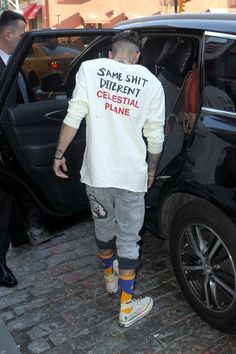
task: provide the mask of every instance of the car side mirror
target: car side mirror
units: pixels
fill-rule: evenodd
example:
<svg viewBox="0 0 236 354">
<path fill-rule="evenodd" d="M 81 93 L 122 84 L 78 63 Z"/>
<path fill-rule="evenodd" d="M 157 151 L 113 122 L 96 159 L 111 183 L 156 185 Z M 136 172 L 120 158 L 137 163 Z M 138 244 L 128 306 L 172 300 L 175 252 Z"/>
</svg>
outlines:
<svg viewBox="0 0 236 354">
<path fill-rule="evenodd" d="M 41 90 L 45 92 L 53 92 L 60 91 L 63 89 L 63 85 L 61 77 L 59 73 L 52 73 L 46 76 L 41 79 Z"/>
</svg>

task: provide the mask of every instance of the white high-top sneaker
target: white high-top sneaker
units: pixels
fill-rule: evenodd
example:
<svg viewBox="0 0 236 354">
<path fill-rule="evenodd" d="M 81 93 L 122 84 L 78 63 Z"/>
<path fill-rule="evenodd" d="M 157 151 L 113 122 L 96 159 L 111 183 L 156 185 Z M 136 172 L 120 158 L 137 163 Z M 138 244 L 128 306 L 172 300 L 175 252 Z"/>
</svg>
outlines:
<svg viewBox="0 0 236 354">
<path fill-rule="evenodd" d="M 119 317 L 119 322 L 120 326 L 124 327 L 128 327 L 132 325 L 134 323 L 148 314 L 151 310 L 153 306 L 153 299 L 149 297 L 146 297 L 138 299 L 134 299 L 121 305 L 121 307 Z M 125 313 L 127 312 L 121 311 L 129 308 L 132 307 L 130 313 Z"/>
<path fill-rule="evenodd" d="M 104 275 L 106 290 L 109 294 L 113 294 L 117 293 L 118 289 L 118 285 L 119 277 L 117 273 L 113 272 L 113 274 L 109 275 L 104 274 Z"/>
</svg>

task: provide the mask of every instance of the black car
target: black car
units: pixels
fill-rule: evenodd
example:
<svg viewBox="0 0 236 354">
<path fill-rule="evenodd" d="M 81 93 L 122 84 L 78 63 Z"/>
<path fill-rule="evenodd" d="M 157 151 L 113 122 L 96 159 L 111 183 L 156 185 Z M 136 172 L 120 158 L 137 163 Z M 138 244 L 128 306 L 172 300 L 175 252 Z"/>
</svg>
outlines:
<svg viewBox="0 0 236 354">
<path fill-rule="evenodd" d="M 182 291 L 195 311 L 207 322 L 217 329 L 229 333 L 236 333 L 236 122 L 236 14 L 174 14 L 166 16 L 156 16 L 122 22 L 113 29 L 79 30 L 48 30 L 31 32 L 25 34 L 0 82 L 0 112 L 1 134 L 0 185 L 10 193 L 15 201 L 15 210 L 11 228 L 18 231 L 18 242 L 25 240 L 25 235 L 30 232 L 31 222 L 28 217 L 27 204 L 38 209 L 44 228 L 53 233 L 74 220 L 80 220 L 88 215 L 88 203 L 83 186 L 79 181 L 79 173 L 85 145 L 85 121 L 81 126 L 76 137 L 66 153 L 70 177 L 67 181 L 56 177 L 52 169 L 53 158 L 59 132 L 75 83 L 75 75 L 83 61 L 94 58 L 107 57 L 112 35 L 119 31 L 134 29 L 138 31 L 142 39 L 142 51 L 139 64 L 145 65 L 162 82 L 166 96 L 166 110 L 165 141 L 155 183 L 146 195 L 146 208 L 145 227 L 164 239 L 168 239 L 173 268 Z M 14 84 L 18 73 L 32 51 L 32 47 L 45 42 L 64 43 L 80 50 L 80 55 L 68 62 L 63 77 L 53 71 L 40 79 L 38 90 L 29 87 L 33 92 L 31 101 L 27 104 L 17 104 L 14 95 Z M 196 86 L 188 86 L 190 75 L 194 71 Z M 186 96 L 191 94 L 190 101 L 186 103 Z"/>
</svg>

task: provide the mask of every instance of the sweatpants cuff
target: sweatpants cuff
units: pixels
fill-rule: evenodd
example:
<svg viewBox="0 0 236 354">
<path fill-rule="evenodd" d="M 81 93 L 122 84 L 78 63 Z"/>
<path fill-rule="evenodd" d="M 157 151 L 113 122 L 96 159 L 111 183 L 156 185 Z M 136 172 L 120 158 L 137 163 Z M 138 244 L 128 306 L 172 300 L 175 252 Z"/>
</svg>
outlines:
<svg viewBox="0 0 236 354">
<path fill-rule="evenodd" d="M 107 250 L 111 249 L 115 251 L 116 249 L 116 236 L 114 236 L 113 239 L 112 239 L 107 242 L 102 241 L 95 237 L 95 241 L 98 248 L 100 249 Z"/>
<path fill-rule="evenodd" d="M 119 269 L 132 269 L 139 270 L 140 268 L 140 261 L 139 257 L 138 259 L 131 259 L 118 257 Z"/>
</svg>

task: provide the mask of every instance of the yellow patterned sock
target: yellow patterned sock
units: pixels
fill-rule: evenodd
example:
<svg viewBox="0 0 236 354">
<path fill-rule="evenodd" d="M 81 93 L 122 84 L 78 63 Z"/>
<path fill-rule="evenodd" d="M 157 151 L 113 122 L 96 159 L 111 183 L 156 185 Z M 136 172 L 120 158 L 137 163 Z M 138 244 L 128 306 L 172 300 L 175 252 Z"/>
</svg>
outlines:
<svg viewBox="0 0 236 354">
<path fill-rule="evenodd" d="M 112 275 L 113 273 L 113 264 L 114 258 L 114 254 L 112 251 L 112 253 L 107 255 L 101 254 L 99 254 L 101 261 L 102 261 L 103 271 L 105 275 Z"/>
<path fill-rule="evenodd" d="M 121 291 L 120 301 L 121 307 L 121 311 L 126 313 L 130 313 L 132 309 L 132 306 L 121 306 L 132 300 L 134 291 L 135 274 L 134 274 L 130 276 L 124 276 L 120 274 L 119 276 L 119 280 Z"/>
</svg>

